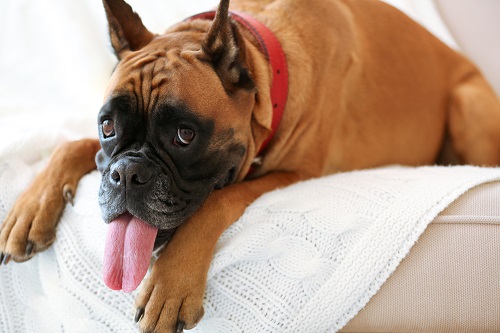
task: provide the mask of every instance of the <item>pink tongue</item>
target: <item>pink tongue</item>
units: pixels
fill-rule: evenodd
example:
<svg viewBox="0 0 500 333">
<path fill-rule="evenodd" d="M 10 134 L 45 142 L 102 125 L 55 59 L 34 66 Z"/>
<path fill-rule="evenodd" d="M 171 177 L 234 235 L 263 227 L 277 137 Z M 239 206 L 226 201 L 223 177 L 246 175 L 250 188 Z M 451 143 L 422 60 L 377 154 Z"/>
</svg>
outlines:
<svg viewBox="0 0 500 333">
<path fill-rule="evenodd" d="M 158 229 L 151 226 L 138 218 L 127 213 L 121 215 L 109 224 L 105 247 L 103 266 L 103 275 L 105 284 L 111 289 L 116 290 L 122 290 L 125 292 L 130 292 L 136 289 L 144 277 L 148 269 Z"/>
</svg>

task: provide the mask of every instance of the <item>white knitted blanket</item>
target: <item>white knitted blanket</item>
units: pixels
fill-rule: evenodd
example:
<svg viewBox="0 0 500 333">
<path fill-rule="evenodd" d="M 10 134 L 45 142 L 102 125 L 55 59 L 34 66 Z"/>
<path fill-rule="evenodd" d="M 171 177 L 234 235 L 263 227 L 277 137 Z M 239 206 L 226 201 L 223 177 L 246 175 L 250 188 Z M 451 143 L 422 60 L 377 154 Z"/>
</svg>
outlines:
<svg viewBox="0 0 500 333">
<path fill-rule="evenodd" d="M 359 311 L 391 273 L 435 215 L 467 189 L 481 183 L 500 178 L 500 170 L 472 168 L 427 168 L 409 169 L 395 167 L 337 175 L 304 183 L 265 195 L 248 208 L 244 216 L 222 235 L 209 274 L 205 305 L 206 315 L 194 332 L 325 332 L 337 330 Z M 107 48 L 109 41 L 101 2 L 93 0 L 0 0 L 0 214 L 0 224 L 18 195 L 27 185 L 57 143 L 72 137 L 96 135 L 96 113 L 101 105 L 102 94 L 116 60 Z M 83 179 L 79 186 L 74 207 L 67 207 L 58 228 L 58 238 L 53 247 L 26 263 L 0 266 L 0 333 L 79 333 L 138 332 L 133 322 L 135 295 L 112 291 L 104 286 L 100 273 L 106 224 L 102 223 L 97 203 L 98 173 L 94 172 Z M 159 1 L 128 0 L 149 28 L 157 32 L 186 17 L 215 6 L 219 0 Z M 402 7 L 449 43 L 453 43 L 430 0 L 386 0 Z"/>
<path fill-rule="evenodd" d="M 471 187 L 500 178 L 500 169 L 465 167 L 432 167 L 414 168 L 390 167 L 341 174 L 305 182 L 264 195 L 249 207 L 242 218 L 227 230 L 220 239 L 209 273 L 205 302 L 205 317 L 192 332 L 333 332 L 341 328 L 363 307 L 395 269 L 427 226 L 440 211 Z M 94 172 L 83 178 L 79 186 L 73 207 L 66 207 L 58 228 L 58 238 L 53 247 L 28 262 L 0 267 L 0 333 L 137 332 L 137 327 L 133 323 L 135 293 L 127 294 L 107 289 L 102 282 L 101 267 L 106 225 L 101 221 L 97 199 L 100 174 Z M 23 189 L 46 159 L 39 152 L 50 152 L 57 138 L 41 134 L 26 141 L 15 142 L 16 149 L 0 146 L 0 221 L 4 218 L 18 193 Z"/>
</svg>

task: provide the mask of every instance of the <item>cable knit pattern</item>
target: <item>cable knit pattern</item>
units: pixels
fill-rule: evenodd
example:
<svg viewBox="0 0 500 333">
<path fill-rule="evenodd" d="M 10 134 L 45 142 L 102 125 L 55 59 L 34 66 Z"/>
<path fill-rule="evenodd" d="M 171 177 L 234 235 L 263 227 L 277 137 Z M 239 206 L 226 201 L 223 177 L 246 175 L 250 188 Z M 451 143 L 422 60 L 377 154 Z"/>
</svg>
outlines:
<svg viewBox="0 0 500 333">
<path fill-rule="evenodd" d="M 244 215 L 221 236 L 209 271 L 205 302 L 206 316 L 192 332 L 334 332 L 341 328 L 363 307 L 395 269 L 430 222 L 448 205 L 470 188 L 482 183 L 500 179 L 500 169 L 469 167 L 429 167 L 415 168 L 390 167 L 378 169 L 339 174 L 301 183 L 266 194 L 249 206 Z M 81 180 L 75 199 L 75 205 L 66 207 L 58 228 L 58 237 L 53 247 L 28 262 L 0 267 L 0 332 L 46 333 L 65 332 L 136 332 L 138 327 L 133 322 L 135 293 L 129 294 L 109 290 L 102 282 L 101 269 L 106 226 L 100 218 L 97 195 L 100 177 L 96 171 Z M 0 220 L 4 218 L 15 198 L 27 184 L 47 158 L 30 158 L 29 150 L 53 149 L 54 138 L 40 135 L 35 146 L 21 145 L 17 154 L 11 154 L 12 150 L 0 150 Z"/>
</svg>

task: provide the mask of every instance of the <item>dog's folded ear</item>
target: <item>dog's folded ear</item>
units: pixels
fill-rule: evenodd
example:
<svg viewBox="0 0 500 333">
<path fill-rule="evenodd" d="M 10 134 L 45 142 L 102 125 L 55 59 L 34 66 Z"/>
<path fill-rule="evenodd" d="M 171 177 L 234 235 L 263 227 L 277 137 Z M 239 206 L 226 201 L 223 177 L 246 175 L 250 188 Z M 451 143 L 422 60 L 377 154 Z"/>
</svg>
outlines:
<svg viewBox="0 0 500 333">
<path fill-rule="evenodd" d="M 229 92 L 237 88 L 242 88 L 250 91 L 256 87 L 250 76 L 246 67 L 244 67 L 245 59 L 245 51 L 243 39 L 236 25 L 229 17 L 229 0 L 221 0 L 214 19 L 205 39 L 202 46 L 204 53 L 208 56 L 214 67 L 224 86 Z"/>
<path fill-rule="evenodd" d="M 147 30 L 143 24 L 141 19 L 124 0 L 103 0 L 103 2 L 108 22 L 110 38 L 112 46 L 118 59 L 122 59 L 126 52 L 138 50 L 148 44 L 153 39 L 154 34 Z"/>
</svg>

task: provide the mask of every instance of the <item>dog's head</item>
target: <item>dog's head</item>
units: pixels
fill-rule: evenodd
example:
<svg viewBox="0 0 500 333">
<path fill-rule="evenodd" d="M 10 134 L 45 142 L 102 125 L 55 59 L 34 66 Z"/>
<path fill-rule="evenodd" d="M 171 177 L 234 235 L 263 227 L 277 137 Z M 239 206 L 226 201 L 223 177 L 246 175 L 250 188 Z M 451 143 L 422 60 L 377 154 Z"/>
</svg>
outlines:
<svg viewBox="0 0 500 333">
<path fill-rule="evenodd" d="M 102 148 L 96 158 L 102 177 L 99 199 L 104 220 L 108 222 L 127 212 L 162 230 L 173 229 L 193 214 L 212 191 L 242 178 L 242 170 L 249 160 L 248 147 L 254 144 L 251 124 L 256 92 L 255 86 L 245 65 L 245 53 L 240 35 L 228 16 L 229 0 L 222 0 L 214 21 L 198 20 L 178 24 L 162 35 L 155 35 L 146 29 L 141 20 L 123 0 L 104 0 L 112 46 L 119 60 L 110 80 L 104 104 L 98 115 L 99 134 Z"/>
</svg>

